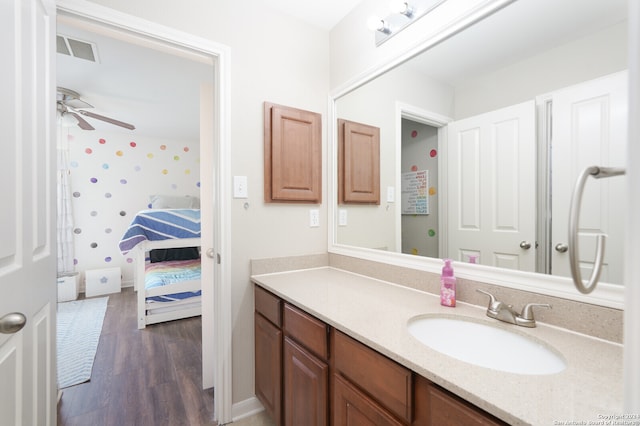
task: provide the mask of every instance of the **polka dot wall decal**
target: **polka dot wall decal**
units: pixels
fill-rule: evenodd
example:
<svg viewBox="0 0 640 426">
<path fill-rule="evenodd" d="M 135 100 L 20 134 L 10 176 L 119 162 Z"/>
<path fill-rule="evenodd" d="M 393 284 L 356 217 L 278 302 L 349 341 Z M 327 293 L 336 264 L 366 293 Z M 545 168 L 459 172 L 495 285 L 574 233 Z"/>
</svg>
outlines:
<svg viewBox="0 0 640 426">
<path fill-rule="evenodd" d="M 433 158 L 437 156 L 437 151 L 436 149 L 432 149 L 430 152 L 430 157 Z"/>
<path fill-rule="evenodd" d="M 201 183 L 199 182 L 197 182 L 196 185 L 198 188 L 200 187 Z"/>
<path fill-rule="evenodd" d="M 99 245 L 95 242 L 92 242 L 90 245 L 91 248 L 97 248 L 98 246 Z"/>
<path fill-rule="evenodd" d="M 418 167 L 416 165 L 412 165 L 411 167 L 411 171 L 418 171 Z"/>
<path fill-rule="evenodd" d="M 167 146 L 166 148 L 166 145 L 162 144 L 164 145 L 160 145 L 160 150 L 166 150 Z"/>
<path fill-rule="evenodd" d="M 419 253 L 417 248 L 412 248 L 411 251 L 412 255 L 418 255 L 418 253 Z"/>
<path fill-rule="evenodd" d="M 155 157 L 154 156 L 153 153 L 148 153 L 147 156 L 147 158 L 151 159 Z"/>
<path fill-rule="evenodd" d="M 85 151 L 86 154 L 91 154 L 93 152 L 91 148 L 86 148 Z"/>
<path fill-rule="evenodd" d="M 419 133 L 415 130 L 414 129 L 411 133 L 411 137 L 414 138 L 416 138 L 418 134 Z"/>
<path fill-rule="evenodd" d="M 106 170 L 107 169 L 109 169 L 109 164 L 105 163 L 102 165 L 102 168 Z"/>
<path fill-rule="evenodd" d="M 104 194 L 105 198 L 111 198 L 112 196 L 112 194 L 108 192 Z"/>
<path fill-rule="evenodd" d="M 139 172 L 142 170 L 141 166 L 137 165 L 134 167 L 134 171 Z"/>
<path fill-rule="evenodd" d="M 436 234 L 435 230 L 433 229 L 429 229 L 428 232 L 429 237 L 434 237 Z"/>
<path fill-rule="evenodd" d="M 125 179 L 120 179 L 120 183 L 123 184 L 127 184 L 127 180 Z"/>
<path fill-rule="evenodd" d="M 81 228 L 75 228 L 73 232 L 75 233 L 73 234 L 81 234 L 82 232 Z"/>
<path fill-rule="evenodd" d="M 127 214 L 126 211 L 121 211 L 120 210 L 119 215 L 124 217 Z"/>
<path fill-rule="evenodd" d="M 93 177 L 91 179 L 90 177 L 90 182 L 92 183 L 96 183 L 98 182 L 97 178 Z"/>
<path fill-rule="evenodd" d="M 102 138 L 100 138 L 99 141 L 100 144 L 105 144 L 106 142 L 106 140 Z"/>
<path fill-rule="evenodd" d="M 123 151 L 119 150 L 117 152 L 116 150 L 116 155 L 120 157 L 124 156 L 123 155 Z"/>
<path fill-rule="evenodd" d="M 129 258 L 131 257 L 127 258 L 126 257 L 126 262 L 129 263 L 133 263 L 133 258 Z"/>
<path fill-rule="evenodd" d="M 137 146 L 136 142 L 131 141 L 129 145 L 133 148 L 135 148 Z"/>
<path fill-rule="evenodd" d="M 183 150 L 185 152 L 189 152 L 190 148 L 189 150 L 189 147 L 184 147 Z"/>
<path fill-rule="evenodd" d="M 78 265 L 78 259 L 76 258 L 75 257 L 73 261 L 74 265 Z"/>
<path fill-rule="evenodd" d="M 90 214 L 92 217 L 96 217 L 98 214 L 98 212 L 96 211 L 91 211 Z"/>
<path fill-rule="evenodd" d="M 73 197 L 75 198 L 79 198 L 81 195 L 81 193 L 76 191 L 76 192 L 73 193 Z"/>
<path fill-rule="evenodd" d="M 189 175 L 191 172 L 191 170 L 190 169 L 186 169 L 185 172 L 185 174 Z"/>
<path fill-rule="evenodd" d="M 78 162 L 76 161 L 71 161 L 70 164 L 71 167 L 76 168 L 78 167 Z"/>
<path fill-rule="evenodd" d="M 169 173 L 167 169 L 163 169 L 162 172 L 162 174 L 167 175 Z"/>
<path fill-rule="evenodd" d="M 173 157 L 174 161 L 179 161 L 180 159 L 180 157 L 176 155 Z"/>
<path fill-rule="evenodd" d="M 171 185 L 171 188 L 174 190 L 178 189 L 177 188 L 177 183 L 176 185 L 175 183 Z"/>
<path fill-rule="evenodd" d="M 107 263 L 112 261 L 112 258 L 109 256 L 108 256 L 104 259 L 106 263 L 107 261 Z"/>
<path fill-rule="evenodd" d="M 109 234 L 112 233 L 112 229 L 110 228 L 106 228 L 105 231 L 105 233 Z"/>
<path fill-rule="evenodd" d="M 436 188 L 434 187 L 430 187 L 429 190 L 429 195 L 433 196 L 434 195 L 436 194 Z"/>
</svg>

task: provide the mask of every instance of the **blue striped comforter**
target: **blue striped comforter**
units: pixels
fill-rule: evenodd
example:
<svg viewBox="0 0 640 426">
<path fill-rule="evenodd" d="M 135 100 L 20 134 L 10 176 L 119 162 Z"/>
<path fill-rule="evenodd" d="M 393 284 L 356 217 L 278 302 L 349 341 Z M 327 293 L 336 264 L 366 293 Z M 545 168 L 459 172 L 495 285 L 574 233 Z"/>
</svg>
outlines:
<svg viewBox="0 0 640 426">
<path fill-rule="evenodd" d="M 163 209 L 161 210 L 145 210 L 141 211 L 137 214 L 119 243 L 120 250 L 124 255 L 134 248 L 139 243 L 147 240 L 151 241 L 184 238 L 200 238 L 200 209 Z"/>
</svg>

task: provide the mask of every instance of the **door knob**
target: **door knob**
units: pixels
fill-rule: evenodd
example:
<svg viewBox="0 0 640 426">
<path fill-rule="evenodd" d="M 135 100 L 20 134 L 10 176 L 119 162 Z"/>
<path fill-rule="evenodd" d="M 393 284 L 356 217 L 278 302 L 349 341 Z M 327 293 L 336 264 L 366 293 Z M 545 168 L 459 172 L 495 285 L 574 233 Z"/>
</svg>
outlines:
<svg viewBox="0 0 640 426">
<path fill-rule="evenodd" d="M 13 334 L 19 331 L 25 326 L 26 322 L 26 317 L 22 313 L 15 312 L 4 315 L 0 320 L 0 333 L 5 334 Z"/>
<path fill-rule="evenodd" d="M 519 244 L 520 248 L 527 250 L 530 249 L 532 245 L 528 242 L 527 241 L 523 241 Z"/>
<path fill-rule="evenodd" d="M 568 245 L 563 243 L 559 243 L 555 246 L 555 250 L 561 253 L 564 253 L 568 251 Z"/>
<path fill-rule="evenodd" d="M 216 257 L 215 256 L 215 253 L 213 248 L 210 248 L 206 250 L 206 253 L 207 257 L 212 258 Z"/>
</svg>

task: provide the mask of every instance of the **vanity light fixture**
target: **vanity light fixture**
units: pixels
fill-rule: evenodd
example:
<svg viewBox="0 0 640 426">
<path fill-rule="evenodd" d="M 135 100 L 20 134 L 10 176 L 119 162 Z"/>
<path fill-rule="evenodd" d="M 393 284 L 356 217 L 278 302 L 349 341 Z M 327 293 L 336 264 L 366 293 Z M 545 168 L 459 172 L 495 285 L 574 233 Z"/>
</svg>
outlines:
<svg viewBox="0 0 640 426">
<path fill-rule="evenodd" d="M 375 45 L 379 46 L 394 35 L 398 33 L 415 21 L 426 14 L 446 0 L 392 0 L 389 6 L 392 12 L 388 17 L 382 18 L 375 16 L 370 17 L 367 23 L 370 30 L 375 32 Z"/>
</svg>

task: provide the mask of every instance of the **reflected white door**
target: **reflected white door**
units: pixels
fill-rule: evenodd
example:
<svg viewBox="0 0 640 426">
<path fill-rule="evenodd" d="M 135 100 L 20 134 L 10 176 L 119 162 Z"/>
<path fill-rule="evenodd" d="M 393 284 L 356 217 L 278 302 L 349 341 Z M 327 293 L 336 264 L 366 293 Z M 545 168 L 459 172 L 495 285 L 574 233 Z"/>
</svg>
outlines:
<svg viewBox="0 0 640 426">
<path fill-rule="evenodd" d="M 55 19 L 55 3 L 51 0 L 8 0 L 0 2 L 0 49 L 5 57 L 0 68 L 0 126 L 3 138 L 0 160 L 0 180 L 2 199 L 0 213 L 0 318 L 11 312 L 21 312 L 26 318 L 26 325 L 18 332 L 0 335 L 0 424 L 5 425 L 53 425 L 56 421 L 55 313 L 56 309 L 55 178 L 55 67 L 54 63 Z"/>
<path fill-rule="evenodd" d="M 558 251 L 556 247 L 567 244 L 569 207 L 575 181 L 584 168 L 593 165 L 619 167 L 626 167 L 627 127 L 628 108 L 627 72 L 621 72 L 560 90 L 552 94 L 552 112 L 553 116 L 552 133 L 552 229 L 551 266 L 553 275 L 570 276 L 569 253 Z M 605 179 L 588 179 L 585 186 L 579 223 L 580 265 L 583 277 L 590 276 L 595 254 L 595 240 L 598 233 L 607 234 L 603 272 L 601 278 L 602 282 L 622 283 L 623 229 L 626 211 L 624 177 L 614 177 Z"/>
<path fill-rule="evenodd" d="M 478 263 L 487 265 L 526 271 L 535 271 L 535 247 L 536 193 L 535 164 L 536 152 L 535 105 L 534 100 L 524 103 L 457 121 L 449 124 L 447 164 L 448 208 L 448 257 L 468 263 L 470 255 L 478 256 Z"/>
</svg>

